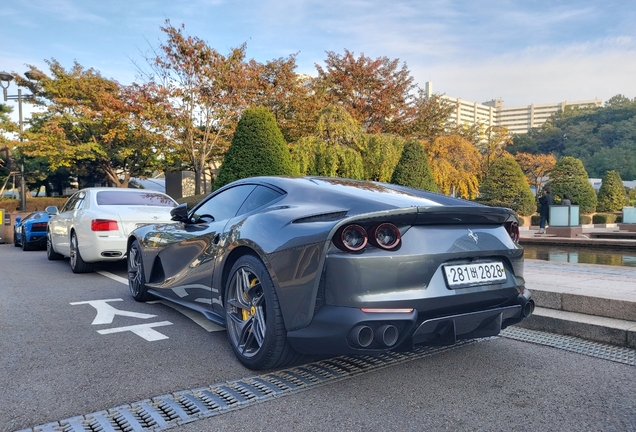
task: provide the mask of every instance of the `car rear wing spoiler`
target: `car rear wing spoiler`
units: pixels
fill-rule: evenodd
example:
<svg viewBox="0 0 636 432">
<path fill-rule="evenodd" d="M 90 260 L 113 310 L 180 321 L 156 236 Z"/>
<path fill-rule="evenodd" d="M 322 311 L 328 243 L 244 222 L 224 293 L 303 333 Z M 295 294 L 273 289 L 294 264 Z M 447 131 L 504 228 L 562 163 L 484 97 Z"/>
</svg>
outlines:
<svg viewBox="0 0 636 432">
<path fill-rule="evenodd" d="M 509 208 L 497 207 L 467 206 L 458 207 L 454 206 L 450 207 L 417 207 L 417 216 L 412 225 L 438 225 L 459 224 L 457 225 L 470 224 L 476 225 L 485 224 L 491 224 L 500 225 L 510 221 L 518 222 L 518 219 L 515 212 Z"/>
</svg>

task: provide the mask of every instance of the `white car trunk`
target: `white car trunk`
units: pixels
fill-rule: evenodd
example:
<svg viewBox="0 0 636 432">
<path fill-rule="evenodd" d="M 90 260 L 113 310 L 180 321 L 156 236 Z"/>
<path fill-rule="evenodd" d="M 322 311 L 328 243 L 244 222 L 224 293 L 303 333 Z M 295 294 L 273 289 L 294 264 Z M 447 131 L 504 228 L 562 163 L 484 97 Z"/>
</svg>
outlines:
<svg viewBox="0 0 636 432">
<path fill-rule="evenodd" d="M 135 229 L 140 226 L 153 223 L 164 223 L 172 221 L 170 213 L 173 207 L 147 206 L 143 207 L 133 206 L 119 206 L 113 205 L 111 206 L 100 206 L 100 211 L 104 219 L 111 219 L 117 221 L 120 234 L 126 236 Z"/>
</svg>

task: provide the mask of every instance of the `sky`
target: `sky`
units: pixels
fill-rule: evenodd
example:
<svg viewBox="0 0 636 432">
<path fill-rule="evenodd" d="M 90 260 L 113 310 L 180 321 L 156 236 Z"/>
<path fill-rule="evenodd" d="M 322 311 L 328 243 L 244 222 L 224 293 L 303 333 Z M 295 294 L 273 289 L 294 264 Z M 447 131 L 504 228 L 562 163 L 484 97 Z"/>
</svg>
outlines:
<svg viewBox="0 0 636 432">
<path fill-rule="evenodd" d="M 323 65 L 329 50 L 341 55 L 346 50 L 372 58 L 387 57 L 405 63 L 420 88 L 431 80 L 434 92 L 481 103 L 500 97 L 506 106 L 598 99 L 605 101 L 618 93 L 635 99 L 636 92 L 636 1 L 592 0 L 509 0 L 274 0 L 1 0 L 0 8 L 0 71 L 23 73 L 29 64 L 48 72 L 47 59 L 55 59 L 68 69 L 75 61 L 123 84 L 139 81 L 136 64 L 143 64 L 146 55 L 166 40 L 160 28 L 168 18 L 173 26 L 184 24 L 186 34 L 200 38 L 224 55 L 232 48 L 247 43 L 247 57 L 262 62 L 296 54 L 298 72 L 316 76 L 316 64 Z"/>
</svg>

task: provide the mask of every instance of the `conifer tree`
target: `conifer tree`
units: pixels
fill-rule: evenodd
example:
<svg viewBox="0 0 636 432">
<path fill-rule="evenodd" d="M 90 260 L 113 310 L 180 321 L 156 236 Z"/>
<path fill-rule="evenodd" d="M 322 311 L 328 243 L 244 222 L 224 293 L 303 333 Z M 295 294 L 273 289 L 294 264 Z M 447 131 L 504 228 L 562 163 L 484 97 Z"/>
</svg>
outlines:
<svg viewBox="0 0 636 432">
<path fill-rule="evenodd" d="M 214 185 L 217 189 L 233 181 L 247 177 L 269 175 L 297 175 L 297 170 L 292 163 L 290 154 L 282 134 L 276 123 L 273 115 L 264 107 L 249 108 L 244 111 L 239 122 L 231 144 L 225 156 L 218 176 Z"/>
<path fill-rule="evenodd" d="M 518 162 L 512 156 L 503 156 L 493 161 L 490 165 L 487 175 L 480 185 L 480 196 L 477 201 L 487 205 L 494 206 L 506 207 L 510 208 L 519 214 L 525 216 L 532 214 L 536 209 L 535 200 L 525 176 Z"/>
<path fill-rule="evenodd" d="M 609 212 L 621 210 L 626 201 L 626 192 L 619 172 L 615 170 L 611 170 L 606 172 L 605 176 L 603 177 L 601 186 L 598 193 L 598 198 L 597 211 L 602 212 Z"/>
<path fill-rule="evenodd" d="M 565 194 L 570 195 L 572 204 L 579 205 L 581 214 L 588 214 L 592 213 L 596 210 L 597 202 L 597 196 L 595 190 L 588 180 L 588 174 L 580 159 L 570 156 L 566 156 L 558 160 L 550 175 L 550 180 L 548 184 L 552 189 L 552 195 L 555 202 L 559 202 Z"/>
<path fill-rule="evenodd" d="M 415 188 L 425 190 L 437 192 L 438 188 L 433 178 L 429 164 L 426 152 L 422 144 L 418 140 L 412 139 L 405 142 L 401 157 L 394 171 L 391 179 L 391 183 Z"/>
</svg>

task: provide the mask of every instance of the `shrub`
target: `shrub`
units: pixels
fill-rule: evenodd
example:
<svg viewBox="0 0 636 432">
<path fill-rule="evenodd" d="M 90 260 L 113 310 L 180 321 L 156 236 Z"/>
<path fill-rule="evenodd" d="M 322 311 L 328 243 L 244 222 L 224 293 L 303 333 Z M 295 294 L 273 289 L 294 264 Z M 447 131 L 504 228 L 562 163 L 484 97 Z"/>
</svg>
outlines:
<svg viewBox="0 0 636 432">
<path fill-rule="evenodd" d="M 622 180 L 618 171 L 611 170 L 606 172 L 605 176 L 603 177 L 601 186 L 598 193 L 598 197 L 597 212 L 611 212 L 620 210 L 625 204 L 627 196 Z"/>
<path fill-rule="evenodd" d="M 26 204 L 26 212 L 30 213 L 36 211 L 42 211 L 49 206 L 56 206 L 58 209 L 62 207 L 68 199 L 68 197 L 27 197 Z M 11 213 L 20 211 L 21 200 L 17 199 L 2 199 L 0 202 L 0 208 L 2 208 L 6 211 Z"/>
<path fill-rule="evenodd" d="M 551 172 L 549 185 L 551 186 L 553 198 L 558 203 L 566 193 L 571 196 L 572 204 L 579 205 L 581 213 L 586 214 L 592 213 L 596 210 L 597 200 L 596 192 L 588 180 L 588 174 L 580 160 L 571 156 L 566 156 L 558 160 Z"/>
<path fill-rule="evenodd" d="M 400 160 L 403 153 L 405 142 L 404 138 L 396 135 L 382 134 L 363 134 L 363 148 L 360 153 L 362 158 L 364 173 L 364 179 L 373 181 L 390 182 L 395 169 Z"/>
<path fill-rule="evenodd" d="M 425 190 L 437 192 L 438 188 L 433 178 L 429 164 L 426 152 L 422 144 L 417 140 L 412 139 L 405 143 L 400 159 L 395 169 L 391 178 L 391 183 L 415 188 Z"/>
<path fill-rule="evenodd" d="M 538 226 L 540 223 L 540 215 L 532 215 L 531 218 L 531 226 Z"/>
<path fill-rule="evenodd" d="M 238 124 L 231 144 L 225 156 L 218 176 L 213 186 L 217 189 L 233 181 L 247 177 L 269 175 L 297 175 L 297 170 L 292 163 L 290 154 L 282 134 L 276 123 L 274 116 L 264 107 L 258 108 L 249 108 L 244 111 Z"/>
<path fill-rule="evenodd" d="M 598 213 L 593 215 L 592 219 L 592 223 L 597 224 L 608 224 L 615 223 L 617 218 L 617 215 L 612 213 Z"/>
<path fill-rule="evenodd" d="M 480 195 L 477 199 L 477 201 L 487 205 L 509 207 L 521 215 L 529 215 L 535 212 L 536 208 L 535 199 L 530 189 L 526 178 L 519 164 L 514 158 L 504 156 L 493 161 L 486 177 L 481 184 L 479 189 Z"/>
<path fill-rule="evenodd" d="M 587 215 L 580 215 L 579 218 L 579 224 L 584 225 L 590 224 L 592 223 L 592 219 L 591 216 Z"/>
</svg>

